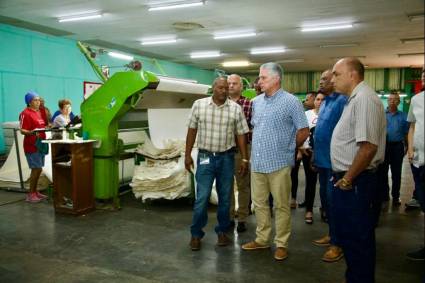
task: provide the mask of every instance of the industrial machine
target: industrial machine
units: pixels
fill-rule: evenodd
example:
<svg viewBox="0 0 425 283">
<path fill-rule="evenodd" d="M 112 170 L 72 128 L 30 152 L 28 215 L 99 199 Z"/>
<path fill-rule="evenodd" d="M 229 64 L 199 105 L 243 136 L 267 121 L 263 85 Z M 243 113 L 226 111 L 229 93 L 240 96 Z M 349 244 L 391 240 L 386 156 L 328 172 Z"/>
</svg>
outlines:
<svg viewBox="0 0 425 283">
<path fill-rule="evenodd" d="M 118 193 L 119 184 L 118 167 L 119 160 L 124 151 L 123 141 L 118 136 L 120 119 L 132 112 L 132 116 L 138 116 L 142 119 L 146 112 L 140 110 L 160 108 L 190 108 L 195 100 L 204 97 L 208 94 L 209 86 L 190 81 L 158 76 L 142 69 L 115 73 L 110 79 L 103 78 L 105 83 L 81 104 L 82 136 L 86 139 L 97 140 L 94 151 L 94 191 L 96 199 L 113 199 L 116 206 L 119 206 Z M 85 47 L 79 45 L 80 49 Z"/>
</svg>

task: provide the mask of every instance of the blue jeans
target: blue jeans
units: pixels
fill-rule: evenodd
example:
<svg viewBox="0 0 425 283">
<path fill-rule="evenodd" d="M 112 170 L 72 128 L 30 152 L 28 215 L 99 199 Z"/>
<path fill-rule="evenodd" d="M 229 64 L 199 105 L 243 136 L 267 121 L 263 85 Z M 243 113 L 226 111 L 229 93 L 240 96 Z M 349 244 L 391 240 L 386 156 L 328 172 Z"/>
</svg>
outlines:
<svg viewBox="0 0 425 283">
<path fill-rule="evenodd" d="M 413 194 L 413 198 L 417 200 L 420 203 L 422 211 L 424 211 L 425 193 L 425 165 L 421 166 L 418 168 L 412 165 L 411 164 L 411 168 L 415 185 L 415 188 Z"/>
<path fill-rule="evenodd" d="M 332 197 L 333 184 L 331 180 L 332 174 L 332 170 L 329 168 L 320 168 L 320 167 L 316 169 L 318 169 L 320 189 L 320 197 L 321 201 L 322 209 L 325 212 L 328 219 L 329 231 L 330 240 L 330 244 L 333 245 L 339 246 L 339 245 L 335 231 L 335 219 L 332 215 L 332 210 L 331 208 L 333 204 Z"/>
<path fill-rule="evenodd" d="M 375 231 L 375 217 L 372 205 L 377 196 L 376 191 L 378 177 L 376 173 L 372 173 L 368 171 L 365 171 L 354 179 L 352 189 L 347 191 L 342 190 L 336 187 L 332 188 L 332 208 L 336 226 L 335 230 L 339 242 L 344 252 L 347 268 L 345 276 L 348 283 L 371 283 L 375 282 L 374 276 L 376 256 Z M 334 183 L 339 179 L 334 175 Z"/>
<path fill-rule="evenodd" d="M 234 151 L 226 151 L 228 152 L 218 154 L 199 152 L 197 159 L 197 166 L 195 178 L 197 184 L 196 188 L 197 192 L 197 196 L 194 205 L 194 209 L 191 230 L 192 237 L 202 238 L 205 234 L 202 229 L 206 226 L 208 219 L 208 205 L 214 180 L 216 180 L 216 187 L 218 198 L 217 218 L 218 224 L 215 228 L 216 233 L 227 232 L 230 227 L 230 198 L 231 196 L 234 177 Z"/>
</svg>

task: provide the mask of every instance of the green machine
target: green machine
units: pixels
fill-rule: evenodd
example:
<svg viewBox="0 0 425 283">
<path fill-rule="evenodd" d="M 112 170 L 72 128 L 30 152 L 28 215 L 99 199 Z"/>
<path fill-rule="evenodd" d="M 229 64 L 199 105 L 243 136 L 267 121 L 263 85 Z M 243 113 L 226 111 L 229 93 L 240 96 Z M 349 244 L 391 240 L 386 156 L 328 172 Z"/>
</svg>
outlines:
<svg viewBox="0 0 425 283">
<path fill-rule="evenodd" d="M 122 140 L 118 138 L 119 124 L 120 119 L 133 110 L 143 110 L 159 108 L 190 108 L 196 99 L 206 97 L 210 86 L 190 81 L 159 76 L 147 71 L 141 70 L 137 71 L 132 70 L 124 72 L 117 72 L 110 78 L 104 80 L 104 84 L 99 88 L 87 99 L 81 105 L 82 131 L 84 139 L 92 139 L 98 141 L 94 147 L 94 191 L 96 199 L 113 199 L 116 206 L 119 206 L 118 194 L 119 184 L 118 163 L 124 148 Z M 141 112 L 135 112 L 136 116 Z"/>
</svg>

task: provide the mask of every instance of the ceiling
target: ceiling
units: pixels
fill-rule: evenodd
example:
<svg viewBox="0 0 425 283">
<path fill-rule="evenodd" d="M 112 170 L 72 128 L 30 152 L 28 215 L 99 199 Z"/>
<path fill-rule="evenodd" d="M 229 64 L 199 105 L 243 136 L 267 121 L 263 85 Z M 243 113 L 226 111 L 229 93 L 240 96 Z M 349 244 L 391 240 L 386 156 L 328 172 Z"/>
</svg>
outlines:
<svg viewBox="0 0 425 283">
<path fill-rule="evenodd" d="M 58 36 L 82 41 L 99 47 L 192 65 L 207 69 L 222 69 L 228 72 L 257 73 L 259 64 L 270 61 L 280 62 L 286 71 L 319 71 L 330 67 L 338 58 L 348 56 L 358 56 L 370 68 L 420 66 L 424 64 L 424 19 L 410 20 L 409 15 L 424 14 L 424 0 L 418 0 L 253 0 L 209 0 L 202 6 L 176 10 L 148 11 L 148 6 L 154 1 L 138 0 L 99 0 L 95 1 L 79 0 L 0 0 L 0 22 L 9 24 Z M 353 28 L 332 31 L 312 32 L 301 32 L 300 26 L 308 25 L 321 25 L 338 22 L 353 22 Z M 97 10 L 103 12 L 103 18 L 76 22 L 58 22 L 57 17 Z M 175 34 L 178 40 L 174 44 L 146 46 L 139 44 L 143 38 Z M 213 33 L 250 30 L 258 32 L 256 36 L 237 39 L 217 40 L 213 39 Z M 257 55 L 250 55 L 250 48 L 284 46 L 287 51 L 279 54 Z M 223 52 L 221 57 L 205 59 L 190 59 L 190 52 L 216 50 Z M 230 60 L 249 60 L 253 65 L 241 68 L 225 68 L 220 64 Z M 175 27 L 176 23 L 199 23 L 199 26 L 187 30 Z M 355 44 L 350 47 L 320 47 L 320 45 Z M 421 40 L 411 43 L 402 43 L 401 39 L 420 38 Z M 419 55 L 399 56 L 399 54 L 419 53 Z M 295 58 L 302 62 L 289 62 Z"/>
</svg>

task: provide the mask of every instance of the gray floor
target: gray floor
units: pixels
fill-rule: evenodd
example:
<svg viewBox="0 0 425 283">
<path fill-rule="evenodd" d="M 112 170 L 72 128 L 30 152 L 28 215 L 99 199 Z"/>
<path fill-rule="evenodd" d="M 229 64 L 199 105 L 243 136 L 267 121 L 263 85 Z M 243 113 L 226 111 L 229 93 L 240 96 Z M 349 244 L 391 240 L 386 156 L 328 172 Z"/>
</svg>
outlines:
<svg viewBox="0 0 425 283">
<path fill-rule="evenodd" d="M 320 259 L 325 249 L 313 246 L 310 241 L 326 233 L 327 226 L 320 221 L 316 206 L 314 225 L 304 224 L 304 211 L 299 208 L 292 211 L 293 218 L 288 260 L 277 262 L 272 259 L 272 250 L 245 252 L 240 249 L 240 245 L 254 237 L 255 221 L 254 215 L 249 218 L 249 231 L 240 235 L 234 234 L 234 245 L 220 248 L 215 245 L 216 237 L 213 231 L 215 220 L 214 207 L 210 211 L 210 218 L 201 252 L 192 252 L 189 248 L 189 227 L 191 220 L 191 207 L 188 200 L 151 202 L 144 205 L 133 198 L 131 192 L 122 198 L 123 210 L 116 212 L 98 210 L 83 217 L 77 217 L 55 214 L 51 203 L 29 204 L 23 201 L 23 193 L 0 191 L 0 209 L 0 282 L 304 282 L 342 282 L 345 265 L 343 260 L 337 263 L 324 263 Z M 404 204 L 398 209 L 389 207 L 382 217 L 380 225 L 377 229 L 377 261 L 376 276 L 377 282 L 421 282 L 424 275 L 424 262 L 411 262 L 405 259 L 405 252 L 417 249 L 424 241 L 424 215 L 418 211 L 404 211 Z M 402 202 L 410 199 L 412 187 L 410 169 L 404 166 Z M 299 189 L 299 202 L 304 197 Z M 304 183 L 301 172 L 300 189 Z"/>
</svg>

